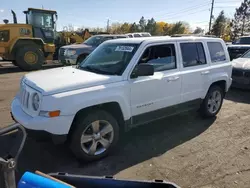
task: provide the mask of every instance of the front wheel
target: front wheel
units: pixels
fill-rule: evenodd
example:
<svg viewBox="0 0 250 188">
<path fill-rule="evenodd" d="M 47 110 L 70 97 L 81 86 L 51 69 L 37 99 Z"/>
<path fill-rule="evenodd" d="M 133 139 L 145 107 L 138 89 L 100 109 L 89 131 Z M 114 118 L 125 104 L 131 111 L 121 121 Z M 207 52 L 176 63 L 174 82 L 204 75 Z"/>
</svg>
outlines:
<svg viewBox="0 0 250 188">
<path fill-rule="evenodd" d="M 107 155 L 113 150 L 117 143 L 119 136 L 119 128 L 118 124 L 116 120 L 112 115 L 107 112 L 102 110 L 98 110 L 88 115 L 84 118 L 78 116 L 75 122 L 75 128 L 72 133 L 70 147 L 76 157 L 85 161 L 92 161 L 101 159 Z"/>
<path fill-rule="evenodd" d="M 41 69 L 44 62 L 44 55 L 41 49 L 36 45 L 30 45 L 17 49 L 16 56 L 16 65 L 20 68 L 25 71 L 37 70 Z"/>
<path fill-rule="evenodd" d="M 203 117 L 212 117 L 217 115 L 221 108 L 223 101 L 224 93 L 221 87 L 214 85 L 209 90 L 201 106 L 200 111 Z"/>
</svg>

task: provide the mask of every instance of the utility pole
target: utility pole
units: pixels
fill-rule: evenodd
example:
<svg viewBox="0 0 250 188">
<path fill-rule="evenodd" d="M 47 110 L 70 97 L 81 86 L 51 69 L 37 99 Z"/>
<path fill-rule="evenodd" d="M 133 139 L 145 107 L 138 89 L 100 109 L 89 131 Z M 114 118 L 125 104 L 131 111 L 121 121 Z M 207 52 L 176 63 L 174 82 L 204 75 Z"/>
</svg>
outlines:
<svg viewBox="0 0 250 188">
<path fill-rule="evenodd" d="M 212 0 L 212 3 L 210 15 L 209 28 L 209 34 L 211 34 L 211 29 L 213 14 L 214 4 L 214 0 Z"/>
<path fill-rule="evenodd" d="M 109 18 L 107 21 L 107 32 L 109 32 Z"/>
</svg>

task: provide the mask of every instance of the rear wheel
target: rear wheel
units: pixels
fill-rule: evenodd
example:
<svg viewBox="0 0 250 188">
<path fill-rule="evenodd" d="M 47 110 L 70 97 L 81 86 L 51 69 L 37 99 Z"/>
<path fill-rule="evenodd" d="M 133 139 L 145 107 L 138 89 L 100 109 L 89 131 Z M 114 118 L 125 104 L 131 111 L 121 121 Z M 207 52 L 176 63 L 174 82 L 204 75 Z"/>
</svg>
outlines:
<svg viewBox="0 0 250 188">
<path fill-rule="evenodd" d="M 41 49 L 36 45 L 28 45 L 30 46 L 25 46 L 21 48 L 18 49 L 16 53 L 16 65 L 23 70 L 28 71 L 41 69 L 44 62 L 44 55 Z"/>
<path fill-rule="evenodd" d="M 15 60 L 13 60 L 12 63 L 13 65 L 18 66 Z"/>
<path fill-rule="evenodd" d="M 114 148 L 117 143 L 119 136 L 119 128 L 118 124 L 116 120 L 112 115 L 107 112 L 102 110 L 98 110 L 91 113 L 84 118 L 80 116 L 77 117 L 75 126 L 76 126 L 72 133 L 71 137 L 71 141 L 70 145 L 71 149 L 76 156 L 76 157 L 85 161 L 91 161 L 100 159 L 104 157 L 110 153 Z"/>
<path fill-rule="evenodd" d="M 200 111 L 203 117 L 212 117 L 217 115 L 221 108 L 223 101 L 224 96 L 224 92 L 223 92 L 222 88 L 216 85 L 212 86 L 211 86 L 201 106 Z"/>
</svg>

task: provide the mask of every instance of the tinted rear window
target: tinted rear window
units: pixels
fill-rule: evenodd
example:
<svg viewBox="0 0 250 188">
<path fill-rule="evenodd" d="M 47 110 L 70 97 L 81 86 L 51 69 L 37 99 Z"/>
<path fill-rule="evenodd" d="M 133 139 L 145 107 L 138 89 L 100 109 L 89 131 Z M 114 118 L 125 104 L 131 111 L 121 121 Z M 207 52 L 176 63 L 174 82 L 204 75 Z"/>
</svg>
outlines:
<svg viewBox="0 0 250 188">
<path fill-rule="evenodd" d="M 210 53 L 211 61 L 212 62 L 214 63 L 215 62 L 225 61 L 226 59 L 225 52 L 221 43 L 219 42 L 208 42 L 207 45 L 208 43 L 208 48 Z"/>
<path fill-rule="evenodd" d="M 205 52 L 204 51 L 203 45 L 204 44 L 196 42 L 198 43 L 181 43 L 181 49 L 183 62 L 183 66 L 186 67 L 201 65 L 206 64 Z"/>
<path fill-rule="evenodd" d="M 234 43 L 239 44 L 250 44 L 250 37 L 242 37 L 244 38 L 240 38 Z"/>
</svg>

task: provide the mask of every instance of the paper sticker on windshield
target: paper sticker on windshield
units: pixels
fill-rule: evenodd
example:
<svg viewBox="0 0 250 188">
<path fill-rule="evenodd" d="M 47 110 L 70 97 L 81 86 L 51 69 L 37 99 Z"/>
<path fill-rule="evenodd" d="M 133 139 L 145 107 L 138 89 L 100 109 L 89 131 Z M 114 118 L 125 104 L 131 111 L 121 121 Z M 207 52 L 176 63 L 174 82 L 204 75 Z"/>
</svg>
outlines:
<svg viewBox="0 0 250 188">
<path fill-rule="evenodd" d="M 135 47 L 129 46 L 117 46 L 115 50 L 115 51 L 126 52 L 132 52 L 134 48 Z"/>
</svg>

